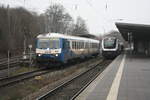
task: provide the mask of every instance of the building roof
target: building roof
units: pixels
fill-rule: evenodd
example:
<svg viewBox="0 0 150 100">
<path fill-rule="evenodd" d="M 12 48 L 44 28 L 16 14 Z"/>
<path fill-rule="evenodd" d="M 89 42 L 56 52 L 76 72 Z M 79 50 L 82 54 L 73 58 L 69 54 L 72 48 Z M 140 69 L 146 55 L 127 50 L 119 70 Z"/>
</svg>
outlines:
<svg viewBox="0 0 150 100">
<path fill-rule="evenodd" d="M 150 25 L 139 24 L 127 23 L 116 23 L 116 25 L 118 29 L 126 41 L 128 40 L 128 33 L 132 33 L 134 39 L 140 40 L 144 40 L 142 39 L 146 40 L 150 40 Z"/>
</svg>

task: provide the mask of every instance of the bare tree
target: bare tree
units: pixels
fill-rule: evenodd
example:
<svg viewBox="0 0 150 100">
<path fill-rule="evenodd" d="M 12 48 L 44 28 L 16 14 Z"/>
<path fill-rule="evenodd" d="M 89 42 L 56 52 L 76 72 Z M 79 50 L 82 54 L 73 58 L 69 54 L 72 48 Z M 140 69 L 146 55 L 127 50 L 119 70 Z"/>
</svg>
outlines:
<svg viewBox="0 0 150 100">
<path fill-rule="evenodd" d="M 25 36 L 28 42 L 26 43 L 29 44 L 34 44 L 35 36 L 36 33 L 39 33 L 41 28 L 38 27 L 40 27 L 38 23 L 39 21 L 39 16 L 34 13 L 30 12 L 23 8 L 10 8 L 2 6 L 0 6 L 0 43 L 1 47 L 0 48 L 0 52 L 1 54 L 6 53 L 8 49 L 15 52 L 20 50 L 23 48 L 23 44 L 24 36 Z"/>
<path fill-rule="evenodd" d="M 66 14 L 65 9 L 62 5 L 58 4 L 53 4 L 55 5 L 51 5 L 47 10 L 45 14 L 48 22 L 48 31 L 52 32 L 61 33 L 67 32 L 67 31 L 69 27 L 68 25 L 73 22 L 73 20 L 71 16 L 67 13 Z"/>
<path fill-rule="evenodd" d="M 80 16 L 79 18 L 78 16 L 77 21 L 75 25 L 75 29 L 74 27 L 73 33 L 74 35 L 77 34 L 88 34 L 89 33 L 86 25 L 85 20 L 83 20 Z"/>
</svg>

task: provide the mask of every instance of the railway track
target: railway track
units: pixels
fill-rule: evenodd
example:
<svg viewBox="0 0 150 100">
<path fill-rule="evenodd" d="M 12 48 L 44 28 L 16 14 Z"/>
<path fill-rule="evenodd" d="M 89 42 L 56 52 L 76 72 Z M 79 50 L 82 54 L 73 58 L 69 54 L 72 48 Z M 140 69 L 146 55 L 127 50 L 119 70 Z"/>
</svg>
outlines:
<svg viewBox="0 0 150 100">
<path fill-rule="evenodd" d="M 105 69 L 108 64 L 110 64 L 111 61 L 110 60 L 108 61 L 104 61 L 101 63 L 99 63 L 91 67 L 91 68 L 84 72 L 78 75 L 58 86 L 52 90 L 42 96 L 36 99 L 39 100 L 70 100 L 70 99 L 72 100 L 89 85 L 101 72 Z"/>
<path fill-rule="evenodd" d="M 9 63 L 10 67 L 13 67 L 19 64 L 19 59 L 23 56 L 16 56 L 11 58 L 10 57 L 10 62 Z M 8 63 L 8 59 L 6 58 L 2 58 L 4 59 L 0 59 L 0 70 L 2 70 L 7 69 Z"/>
<path fill-rule="evenodd" d="M 49 72 L 51 71 L 49 70 L 48 70 L 44 68 L 45 69 L 41 69 L 29 72 L 24 73 L 14 76 L 1 79 L 0 80 L 0 88 L 15 84 L 24 80 L 26 80 L 34 77 L 37 76 L 48 73 Z"/>
</svg>

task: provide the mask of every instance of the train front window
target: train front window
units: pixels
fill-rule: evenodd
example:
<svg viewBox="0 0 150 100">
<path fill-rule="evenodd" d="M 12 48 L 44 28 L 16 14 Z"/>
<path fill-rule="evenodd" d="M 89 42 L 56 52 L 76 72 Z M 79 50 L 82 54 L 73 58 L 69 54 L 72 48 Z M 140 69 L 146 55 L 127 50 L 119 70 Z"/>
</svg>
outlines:
<svg viewBox="0 0 150 100">
<path fill-rule="evenodd" d="M 43 49 L 48 49 L 46 48 L 53 49 L 59 49 L 60 48 L 59 44 L 60 46 L 59 39 L 38 39 L 38 46 L 37 44 L 38 48 Z"/>
<path fill-rule="evenodd" d="M 53 49 L 59 49 L 60 47 L 59 43 L 59 39 L 50 39 L 50 48 Z"/>
<path fill-rule="evenodd" d="M 38 39 L 38 43 L 37 47 L 41 49 L 47 49 L 49 46 L 49 40 L 47 39 Z"/>
<path fill-rule="evenodd" d="M 106 39 L 104 39 L 104 48 L 115 48 L 116 44 L 115 46 L 116 42 L 116 39 L 108 38 Z"/>
</svg>

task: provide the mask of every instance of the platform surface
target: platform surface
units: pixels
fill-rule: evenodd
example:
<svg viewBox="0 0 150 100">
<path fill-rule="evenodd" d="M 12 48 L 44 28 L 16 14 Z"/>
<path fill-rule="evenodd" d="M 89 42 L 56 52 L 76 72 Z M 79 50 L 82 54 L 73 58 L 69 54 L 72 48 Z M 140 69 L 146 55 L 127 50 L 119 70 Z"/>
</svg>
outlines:
<svg viewBox="0 0 150 100">
<path fill-rule="evenodd" d="M 77 100 L 150 100 L 150 58 L 143 56 L 135 55 L 123 54 L 119 56 L 104 70 L 104 72 L 97 77 L 76 99 Z"/>
</svg>

